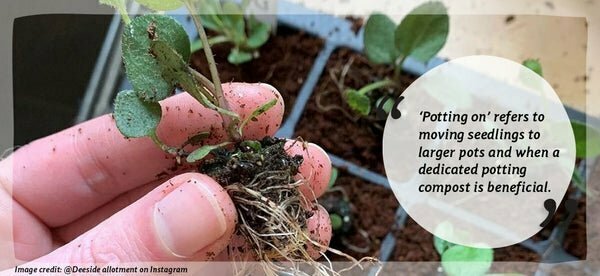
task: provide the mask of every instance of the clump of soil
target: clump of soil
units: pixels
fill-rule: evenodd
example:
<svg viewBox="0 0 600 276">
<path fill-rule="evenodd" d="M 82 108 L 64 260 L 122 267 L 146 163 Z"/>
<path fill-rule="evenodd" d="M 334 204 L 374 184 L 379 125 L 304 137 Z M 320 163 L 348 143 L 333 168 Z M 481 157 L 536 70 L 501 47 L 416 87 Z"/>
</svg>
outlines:
<svg viewBox="0 0 600 276">
<path fill-rule="evenodd" d="M 237 209 L 239 221 L 236 232 L 245 238 L 256 255 L 261 260 L 280 260 L 284 259 L 294 261 L 311 259 L 306 251 L 307 245 L 311 243 L 306 234 L 307 224 L 307 219 L 313 215 L 313 210 L 306 210 L 303 206 L 311 206 L 307 200 L 296 188 L 303 183 L 294 179 L 303 160 L 301 155 L 289 156 L 284 149 L 286 139 L 266 137 L 260 141 L 246 141 L 238 143 L 233 149 L 220 148 L 212 151 L 214 158 L 207 160 L 200 166 L 199 171 L 210 176 L 223 186 L 229 193 Z"/>
<path fill-rule="evenodd" d="M 231 44 L 218 44 L 211 47 L 215 56 L 220 77 L 223 82 L 256 82 L 267 83 L 276 87 L 283 97 L 285 105 L 284 120 L 291 110 L 299 91 L 310 71 L 314 60 L 324 44 L 323 40 L 300 31 L 295 30 L 279 25 L 276 35 L 272 35 L 267 42 L 259 50 L 259 57 L 240 65 L 233 65 L 226 60 L 231 48 Z M 206 59 L 203 52 L 199 51 L 192 55 L 191 62 L 192 67 L 205 75 L 209 75 Z"/>
</svg>

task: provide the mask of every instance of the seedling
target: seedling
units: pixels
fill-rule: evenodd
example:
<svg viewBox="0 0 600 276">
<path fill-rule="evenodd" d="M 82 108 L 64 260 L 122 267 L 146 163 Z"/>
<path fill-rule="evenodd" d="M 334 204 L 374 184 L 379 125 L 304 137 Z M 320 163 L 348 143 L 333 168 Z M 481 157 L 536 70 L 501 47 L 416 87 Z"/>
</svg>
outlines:
<svg viewBox="0 0 600 276">
<path fill-rule="evenodd" d="M 257 20 L 254 16 L 244 17 L 244 11 L 247 5 L 244 1 L 240 4 L 228 1 L 221 4 L 219 0 L 203 0 L 199 12 L 204 13 L 200 16 L 202 19 L 205 27 L 216 34 L 208 40 L 210 46 L 221 43 L 229 43 L 233 45 L 228 56 L 228 62 L 235 64 L 241 64 L 259 57 L 258 49 L 267 42 L 270 32 L 270 26 L 266 23 Z M 192 43 L 192 52 L 203 48 L 202 40 L 198 39 Z"/>
<path fill-rule="evenodd" d="M 472 276 L 484 275 L 489 269 L 493 261 L 493 250 L 489 248 L 478 248 L 459 245 L 449 242 L 434 235 L 434 246 L 436 250 L 441 257 L 441 264 L 446 274 L 450 276 L 463 275 L 474 275 Z M 446 234 L 453 233 L 454 229 L 449 223 L 443 223 L 436 229 L 436 233 L 445 232 Z"/>
<path fill-rule="evenodd" d="M 347 193 L 343 186 L 334 186 L 339 177 L 339 171 L 337 168 L 333 168 L 331 177 L 329 183 L 328 189 L 319 202 L 329 213 L 333 232 L 331 243 L 334 245 L 342 245 L 352 251 L 363 254 L 368 253 L 372 246 L 371 240 L 368 232 L 363 229 L 357 228 L 353 213 L 353 208 L 355 208 L 351 202 Z M 349 239 L 348 237 L 355 234 L 358 234 L 364 239 L 363 246 L 356 245 L 353 240 Z"/>
<path fill-rule="evenodd" d="M 224 187 L 237 207 L 239 223 L 236 230 L 246 241 L 258 260 L 264 262 L 265 273 L 272 275 L 282 272 L 296 271 L 297 266 L 278 266 L 273 261 L 306 262 L 312 264 L 315 270 L 321 273 L 335 272 L 329 266 L 313 261 L 308 252 L 311 248 L 326 250 L 351 258 L 312 239 L 307 232 L 307 220 L 314 212 L 305 208 L 313 204 L 297 190 L 304 182 L 294 178 L 303 160 L 301 155 L 291 156 L 284 149 L 285 140 L 267 137 L 259 141 L 242 139 L 244 126 L 250 121 L 261 120 L 261 115 L 277 104 L 276 100 L 266 102 L 245 119 L 231 109 L 222 89 L 211 47 L 203 47 L 211 74 L 210 78 L 192 69 L 188 64 L 190 56 L 190 41 L 182 26 L 171 17 L 155 14 L 143 15 L 130 20 L 123 11 L 125 26 L 122 37 L 122 50 L 126 74 L 134 90 L 122 91 L 116 96 L 113 113 L 119 131 L 127 138 L 149 138 L 162 150 L 174 156 L 178 163 L 186 163 L 198 166 L 198 171 L 209 175 Z M 173 94 L 176 88 L 181 88 L 205 107 L 218 113 L 222 119 L 223 127 L 227 133 L 226 141 L 218 144 L 207 144 L 206 139 L 212 135 L 205 132 L 194 135 L 182 145 L 176 147 L 163 143 L 156 130 L 162 116 L 159 102 Z M 173 3 L 167 8 L 174 8 L 176 2 L 185 4 L 192 16 L 204 45 L 210 45 L 204 27 L 204 17 L 195 14 L 197 1 L 193 0 L 150 1 L 144 0 L 146 4 L 156 7 Z M 183 147 L 198 144 L 202 146 L 190 152 Z M 111 1 L 117 6 L 123 2 Z"/>
<path fill-rule="evenodd" d="M 341 187 L 334 187 L 340 171 L 336 168 L 332 168 L 332 172 L 326 193 L 327 194 L 320 203 L 324 206 L 330 215 L 332 229 L 335 235 L 342 235 L 349 232 L 352 227 L 352 218 L 351 207 L 348 196 L 346 194 L 345 190 Z"/>
<path fill-rule="evenodd" d="M 449 30 L 449 20 L 446 7 L 440 2 L 431 2 L 420 5 L 413 10 L 397 25 L 386 15 L 377 13 L 371 15 L 366 23 L 364 33 L 364 51 L 368 59 L 375 64 L 386 64 L 394 67 L 393 75 L 367 85 L 358 89 L 346 89 L 344 97 L 349 106 L 357 113 L 363 116 L 369 116 L 373 108 L 373 103 L 376 103 L 375 107 L 382 109 L 389 113 L 393 104 L 393 100 L 399 96 L 400 78 L 404 62 L 410 57 L 422 62 L 427 62 L 439 52 L 446 42 Z M 385 89 L 389 97 L 382 96 L 373 101 L 372 91 Z"/>
</svg>

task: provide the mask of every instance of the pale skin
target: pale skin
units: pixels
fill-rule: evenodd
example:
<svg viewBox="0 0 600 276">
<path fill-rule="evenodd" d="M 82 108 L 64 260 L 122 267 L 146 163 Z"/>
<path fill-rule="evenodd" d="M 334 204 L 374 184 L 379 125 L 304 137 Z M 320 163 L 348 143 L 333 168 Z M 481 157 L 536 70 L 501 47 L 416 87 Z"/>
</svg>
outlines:
<svg viewBox="0 0 600 276">
<path fill-rule="evenodd" d="M 12 218 L 15 257 L 22 262 L 81 263 L 99 264 L 103 263 L 153 261 L 185 261 L 226 260 L 232 257 L 222 252 L 232 240 L 237 217 L 235 208 L 226 191 L 215 181 L 189 167 L 171 171 L 174 164 L 173 158 L 160 150 L 149 138 L 127 139 L 120 134 L 111 115 L 105 115 L 28 144 L 0 162 L 0 206 L 12 206 L 12 214 L 6 214 L 10 209 L 0 208 L 0 228 L 9 224 L 1 220 Z M 221 126 L 221 116 L 203 107 L 187 94 L 182 93 L 162 101 L 163 116 L 158 129 L 158 136 L 171 146 L 181 145 L 190 135 L 213 129 L 214 142 L 225 141 L 227 137 Z M 229 83 L 222 86 L 232 109 L 245 117 L 261 105 L 274 98 L 278 98 L 278 104 L 244 128 L 244 139 L 259 139 L 267 135 L 273 135 L 281 124 L 284 107 L 280 94 L 270 85 Z M 331 163 L 324 151 L 316 145 L 287 142 L 289 154 L 300 154 L 305 157 L 298 177 L 307 180 L 301 191 L 308 197 L 318 197 L 325 191 L 330 175 Z M 327 212 L 320 206 L 309 222 L 309 230 L 314 230 L 313 239 L 327 245 L 331 236 L 331 228 Z"/>
</svg>

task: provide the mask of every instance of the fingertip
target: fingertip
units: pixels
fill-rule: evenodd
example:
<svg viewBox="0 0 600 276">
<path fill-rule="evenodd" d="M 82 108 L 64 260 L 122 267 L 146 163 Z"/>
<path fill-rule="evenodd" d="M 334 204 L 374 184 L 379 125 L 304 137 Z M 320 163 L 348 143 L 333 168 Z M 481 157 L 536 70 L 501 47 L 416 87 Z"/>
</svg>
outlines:
<svg viewBox="0 0 600 276">
<path fill-rule="evenodd" d="M 325 208 L 318 204 L 315 208 L 314 214 L 307 221 L 307 226 L 309 230 L 309 235 L 311 239 L 319 244 L 319 246 L 312 245 L 308 247 L 309 254 L 315 259 L 319 258 L 321 254 L 320 252 L 324 252 L 329 245 L 332 235 L 332 230 L 331 223 L 328 212 Z"/>
<path fill-rule="evenodd" d="M 153 205 L 153 223 L 158 238 L 165 249 L 175 257 L 190 258 L 201 260 L 205 260 L 223 250 L 230 239 L 235 227 L 235 211 L 233 204 L 226 191 L 214 180 L 206 175 L 195 173 L 186 173 L 173 178 L 157 189 L 164 195 Z M 206 254 L 211 251 L 214 254 Z"/>
<path fill-rule="evenodd" d="M 308 151 L 315 169 L 314 182 L 313 186 L 317 197 L 322 195 L 326 190 L 331 177 L 332 165 L 331 161 L 328 154 L 319 146 L 313 143 L 308 143 Z"/>
<path fill-rule="evenodd" d="M 207 195 L 207 197 L 212 197 L 217 202 L 216 211 L 222 213 L 224 221 L 223 221 L 225 229 L 220 237 L 204 247 L 193 255 L 191 259 L 204 261 L 213 259 L 223 251 L 231 241 L 237 222 L 237 213 L 233 202 L 224 188 L 212 178 L 204 174 L 198 173 L 185 173 L 176 177 L 183 179 L 184 183 L 192 183 L 202 187 Z M 203 219 L 206 223 L 206 216 L 203 215 L 202 221 Z M 191 227 L 189 224 L 185 227 Z"/>
<path fill-rule="evenodd" d="M 286 142 L 286 151 L 291 155 L 303 155 L 304 160 L 299 169 L 300 177 L 306 180 L 308 185 L 303 185 L 299 187 L 300 191 L 310 200 L 317 198 L 323 194 L 327 188 L 331 175 L 331 171 L 332 165 L 329 157 L 323 149 L 317 145 L 312 143 L 305 143 L 294 140 L 290 140 Z"/>
<path fill-rule="evenodd" d="M 273 136 L 282 123 L 284 110 L 285 106 L 281 95 L 273 86 L 263 83 L 236 83 L 232 82 L 223 84 L 224 93 L 228 99 L 231 108 L 240 114 L 241 118 L 246 118 L 252 114 L 256 109 L 275 99 L 277 101 L 275 105 L 255 119 L 248 122 L 243 131 L 245 138 L 250 139 L 260 139 L 266 136 Z"/>
</svg>

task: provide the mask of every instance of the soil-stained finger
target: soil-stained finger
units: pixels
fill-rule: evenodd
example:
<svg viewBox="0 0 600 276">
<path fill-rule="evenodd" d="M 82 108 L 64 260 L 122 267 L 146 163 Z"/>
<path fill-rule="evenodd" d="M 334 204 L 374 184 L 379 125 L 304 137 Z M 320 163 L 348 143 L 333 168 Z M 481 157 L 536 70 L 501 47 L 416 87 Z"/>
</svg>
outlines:
<svg viewBox="0 0 600 276">
<path fill-rule="evenodd" d="M 331 162 L 329 157 L 323 149 L 317 145 L 312 143 L 305 143 L 295 140 L 291 140 L 286 143 L 286 150 L 289 154 L 294 155 L 298 154 L 303 156 L 304 160 L 299 169 L 299 178 L 306 180 L 306 184 L 301 186 L 299 189 L 310 201 L 321 196 L 325 192 L 331 176 Z"/>
<path fill-rule="evenodd" d="M 12 189 L 14 198 L 22 205 L 50 227 L 62 226 L 103 205 L 120 194 L 164 176 L 165 173 L 173 173 L 175 159 L 161 151 L 149 138 L 127 139 L 119 132 L 111 115 L 105 115 L 33 142 L 21 148 L 8 158 L 0 162 L 0 178 L 7 179 L 6 184 Z M 203 131 L 212 131 L 213 140 L 226 140 L 219 114 L 202 106 L 185 92 L 162 101 L 163 117 L 158 129 L 159 137 L 169 145 L 178 146 L 191 136 Z M 261 105 L 273 99 L 278 99 L 277 104 L 255 120 L 248 123 L 245 134 L 249 138 L 255 139 L 274 134 L 281 123 L 284 108 L 282 99 L 278 92 L 268 85 L 256 84 L 227 83 L 223 85 L 226 96 L 231 101 L 231 108 L 245 118 Z"/>
</svg>

